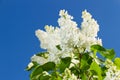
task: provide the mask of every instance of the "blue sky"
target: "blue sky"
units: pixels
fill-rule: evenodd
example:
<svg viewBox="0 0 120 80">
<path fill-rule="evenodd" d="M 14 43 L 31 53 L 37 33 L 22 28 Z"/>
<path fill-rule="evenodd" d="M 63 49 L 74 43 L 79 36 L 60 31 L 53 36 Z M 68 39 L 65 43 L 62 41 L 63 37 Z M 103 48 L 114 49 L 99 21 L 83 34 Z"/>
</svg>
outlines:
<svg viewBox="0 0 120 80">
<path fill-rule="evenodd" d="M 120 57 L 120 1 L 118 0 L 0 0 L 0 75 L 0 79 L 3 80 L 29 80 L 29 74 L 28 72 L 24 70 L 30 60 L 30 57 L 34 54 L 43 50 L 39 48 L 39 42 L 35 35 L 35 30 L 40 29 L 44 29 L 44 25 L 48 24 L 49 25 L 58 26 L 57 22 L 59 10 L 63 9 L 68 10 L 69 14 L 70 14 L 75 17 L 74 18 L 74 19 L 78 24 L 80 26 L 82 20 L 81 17 L 81 12 L 86 9 L 89 11 L 98 22 L 100 26 L 100 28 L 99 37 L 102 38 L 104 47 L 109 48 L 114 48 L 118 56 Z"/>
</svg>

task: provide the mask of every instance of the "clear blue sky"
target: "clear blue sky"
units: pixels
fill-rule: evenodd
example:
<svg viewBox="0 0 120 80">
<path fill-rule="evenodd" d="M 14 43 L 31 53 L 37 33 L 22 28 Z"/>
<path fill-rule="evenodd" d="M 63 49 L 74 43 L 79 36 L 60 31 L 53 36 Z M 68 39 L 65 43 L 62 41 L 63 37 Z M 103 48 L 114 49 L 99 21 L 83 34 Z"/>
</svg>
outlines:
<svg viewBox="0 0 120 80">
<path fill-rule="evenodd" d="M 73 16 L 74 16 L 74 20 L 80 25 L 81 21 L 81 12 L 85 9 L 87 9 L 99 23 L 100 27 L 99 37 L 103 39 L 103 45 L 107 48 L 114 48 L 118 56 L 120 57 L 120 0 L 0 0 L 0 80 L 29 80 L 29 74 L 28 72 L 24 70 L 30 60 L 30 57 L 34 54 L 41 51 L 41 50 L 39 46 L 39 42 L 37 38 L 35 37 L 34 33 L 36 29 L 43 29 L 45 24 L 57 26 L 57 20 L 59 16 L 58 15 L 59 10 L 64 9 L 68 10 L 69 13 Z"/>
</svg>

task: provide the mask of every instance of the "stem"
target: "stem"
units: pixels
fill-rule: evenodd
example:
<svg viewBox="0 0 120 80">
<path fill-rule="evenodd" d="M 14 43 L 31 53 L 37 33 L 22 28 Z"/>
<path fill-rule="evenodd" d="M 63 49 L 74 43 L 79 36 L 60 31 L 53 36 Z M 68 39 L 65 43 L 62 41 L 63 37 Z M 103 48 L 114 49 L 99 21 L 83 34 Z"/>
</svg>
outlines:
<svg viewBox="0 0 120 80">
<path fill-rule="evenodd" d="M 57 68 L 56 66 L 54 70 L 55 74 L 55 77 L 58 78 L 57 69 Z"/>
<path fill-rule="evenodd" d="M 82 55 L 83 54 L 79 53 L 79 69 L 80 69 L 79 71 L 81 74 L 80 70 L 81 72 L 80 66 L 81 68 L 81 61 Z M 80 78 L 80 75 L 78 75 L 78 78 Z"/>
<path fill-rule="evenodd" d="M 76 64 L 72 62 L 75 66 L 75 68 L 80 74 L 79 68 Z"/>
<path fill-rule="evenodd" d="M 92 76 L 91 77 L 90 75 L 89 80 L 91 80 Z"/>
<path fill-rule="evenodd" d="M 79 64 L 79 69 L 81 66 L 81 62 L 82 54 L 79 53 L 79 59 L 80 63 Z"/>
<path fill-rule="evenodd" d="M 80 53 L 78 48 L 76 46 L 78 57 L 79 61 L 78 68 L 79 69 L 78 80 L 80 78 L 81 68 L 80 70 L 81 65 L 82 53 Z"/>
</svg>

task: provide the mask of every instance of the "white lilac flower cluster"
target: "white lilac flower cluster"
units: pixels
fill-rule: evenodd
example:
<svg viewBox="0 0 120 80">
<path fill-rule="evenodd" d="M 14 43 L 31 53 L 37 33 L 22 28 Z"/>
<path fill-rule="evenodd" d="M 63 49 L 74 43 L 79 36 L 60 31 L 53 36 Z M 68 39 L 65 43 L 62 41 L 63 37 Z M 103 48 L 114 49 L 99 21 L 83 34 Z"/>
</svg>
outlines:
<svg viewBox="0 0 120 80">
<path fill-rule="evenodd" d="M 115 65 L 114 65 L 112 61 L 108 60 L 106 60 L 106 64 L 105 62 L 107 69 L 108 67 L 108 71 L 106 73 L 106 78 L 105 76 L 104 80 L 120 80 L 120 69 L 119 71 Z"/>
<path fill-rule="evenodd" d="M 81 30 L 78 26 L 77 28 L 77 25 L 75 21 L 73 21 L 73 17 L 70 15 L 69 15 L 67 11 L 63 10 L 61 10 L 59 14 L 60 18 L 58 19 L 58 23 L 60 27 L 55 27 L 46 25 L 45 27 L 45 31 L 41 30 L 38 29 L 35 33 L 39 40 L 40 40 L 41 44 L 41 48 L 46 49 L 49 53 L 48 59 L 47 60 L 50 61 L 55 61 L 56 63 L 59 62 L 59 57 L 74 57 L 74 53 L 73 52 L 76 47 L 78 48 L 80 53 L 82 53 L 83 50 L 88 51 L 90 50 L 90 46 L 94 44 L 97 44 L 102 45 L 102 43 L 101 39 L 97 38 L 97 33 L 99 30 L 99 26 L 95 20 L 93 19 L 91 14 L 86 11 L 86 10 L 82 12 L 82 15 L 83 21 L 81 25 Z M 60 50 L 55 46 L 59 46 L 61 50 Z M 34 57 L 37 57 L 35 56 L 32 57 L 32 58 L 34 62 Z M 40 59 L 36 59 L 36 60 L 40 60 L 41 58 Z M 44 61 L 46 62 L 46 60 L 45 60 L 41 60 Z"/>
<path fill-rule="evenodd" d="M 104 80 L 120 80 L 120 70 L 116 69 L 116 66 L 111 66 L 108 70 L 108 72 L 106 72 L 106 76 Z"/>
<path fill-rule="evenodd" d="M 71 72 L 68 68 L 66 68 L 64 73 L 63 76 L 63 80 L 80 80 L 82 79 L 77 79 L 77 75 L 76 77 L 73 73 L 72 75 Z"/>
<path fill-rule="evenodd" d="M 78 77 L 74 74 L 71 72 L 70 68 L 74 66 L 79 63 L 80 63 L 80 61 L 76 59 L 75 55 L 76 51 L 78 54 L 88 53 L 86 52 L 92 53 L 90 47 L 95 44 L 98 45 L 102 46 L 102 40 L 97 37 L 97 34 L 99 30 L 99 25 L 98 25 L 96 20 L 93 19 L 91 14 L 85 10 L 85 11 L 82 12 L 82 18 L 83 20 L 81 24 L 81 27 L 78 27 L 77 23 L 74 21 L 73 20 L 73 16 L 69 15 L 67 11 L 63 10 L 61 10 L 59 14 L 60 18 L 58 20 L 59 27 L 55 27 L 46 25 L 45 27 L 45 31 L 38 29 L 35 33 L 37 37 L 40 41 L 40 47 L 46 50 L 47 50 L 48 53 L 44 59 L 44 57 L 35 55 L 31 57 L 31 61 L 32 61 L 30 64 L 29 62 L 28 68 L 34 67 L 32 66 L 34 65 L 32 62 L 36 62 L 41 65 L 43 65 L 48 62 L 54 62 L 57 64 L 61 63 L 60 62 L 60 58 L 70 57 L 71 58 L 71 62 L 69 68 L 66 68 L 63 74 L 60 74 L 63 76 L 63 80 L 80 80 L 82 79 L 77 79 Z M 106 75 L 104 79 L 105 80 L 120 80 L 120 70 L 117 69 L 114 65 L 112 61 L 106 60 L 105 67 L 109 68 L 107 69 L 106 70 Z M 99 61 L 100 61 L 97 57 L 95 58 L 93 57 L 95 61 L 95 62 L 91 64 L 95 64 L 95 67 L 101 64 Z M 45 71 L 44 74 L 45 75 L 49 75 L 49 73 Z M 100 78 L 101 76 L 100 75 L 96 77 L 98 78 L 98 77 Z M 95 68 L 99 70 L 101 68 Z M 91 69 L 93 69 L 92 67 Z M 94 77 L 93 78 L 94 80 Z"/>
</svg>

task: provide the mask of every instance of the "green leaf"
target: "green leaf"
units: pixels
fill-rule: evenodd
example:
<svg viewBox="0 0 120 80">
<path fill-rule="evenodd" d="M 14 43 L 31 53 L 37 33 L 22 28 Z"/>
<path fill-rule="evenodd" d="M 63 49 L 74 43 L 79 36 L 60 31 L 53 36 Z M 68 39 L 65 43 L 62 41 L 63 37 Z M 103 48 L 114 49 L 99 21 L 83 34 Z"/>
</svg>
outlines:
<svg viewBox="0 0 120 80">
<path fill-rule="evenodd" d="M 84 73 L 81 75 L 82 79 L 83 80 L 88 80 L 88 78 L 86 74 Z"/>
<path fill-rule="evenodd" d="M 93 75 L 97 75 L 98 76 L 98 80 L 102 80 L 101 72 L 102 74 L 101 68 L 94 60 L 90 66 L 90 70 Z"/>
<path fill-rule="evenodd" d="M 91 49 L 93 52 L 97 52 L 104 57 L 109 59 L 112 60 L 115 56 L 115 51 L 112 49 L 106 49 L 103 47 L 99 45 L 93 45 L 92 44 Z"/>
<path fill-rule="evenodd" d="M 91 48 L 92 51 L 96 51 L 95 50 L 99 52 L 101 51 L 105 51 L 107 50 L 103 47 L 99 45 L 92 45 Z"/>
<path fill-rule="evenodd" d="M 43 71 L 42 67 L 39 65 L 36 67 L 35 68 L 30 75 L 31 80 L 37 79 L 36 80 L 40 77 L 39 76 Z"/>
<path fill-rule="evenodd" d="M 80 69 L 84 70 L 84 71 L 89 69 L 91 62 L 92 64 L 92 58 L 88 55 L 90 54 L 86 53 L 84 55 L 83 53 L 81 60 L 81 64 Z"/>
<path fill-rule="evenodd" d="M 52 71 L 51 78 L 48 80 L 62 80 L 62 78 L 60 74 L 59 73 L 59 72 L 54 71 L 53 73 Z"/>
<path fill-rule="evenodd" d="M 41 76 L 40 74 L 39 80 L 49 80 L 51 77 L 48 75 L 46 75 L 42 74 Z"/>
<path fill-rule="evenodd" d="M 70 63 L 71 61 L 71 57 L 64 57 L 66 58 L 61 58 L 61 61 L 65 63 Z"/>
<path fill-rule="evenodd" d="M 32 80 L 37 79 L 39 78 L 43 71 L 50 71 L 54 70 L 55 66 L 55 63 L 53 62 L 47 62 L 49 63 L 45 63 L 44 65 L 39 65 L 36 67 L 35 67 L 30 76 L 30 77 Z"/>
<path fill-rule="evenodd" d="M 120 68 L 120 58 L 116 57 L 118 58 L 115 58 L 114 63 L 117 67 L 119 70 Z"/>
<path fill-rule="evenodd" d="M 62 50 L 60 46 L 61 45 L 56 45 L 56 47 L 58 50 Z"/>
<path fill-rule="evenodd" d="M 52 77 L 48 80 L 63 80 L 60 76 L 56 77 L 54 76 L 50 76 Z"/>
<path fill-rule="evenodd" d="M 96 45 L 92 45 L 91 47 L 91 51 L 93 51 L 93 57 L 96 58 L 97 51 L 98 52 L 105 51 L 107 50 L 103 47 L 97 44 Z"/>
<path fill-rule="evenodd" d="M 75 66 L 70 68 L 71 72 L 75 74 L 76 75 L 78 75 L 80 73 L 79 68 L 76 68 Z"/>
<path fill-rule="evenodd" d="M 61 61 L 59 65 L 60 73 L 64 72 L 65 69 L 69 67 L 71 62 L 71 58 L 69 57 L 64 57 L 66 58 L 61 58 Z"/>
<path fill-rule="evenodd" d="M 42 64 L 42 69 L 45 71 L 50 71 L 55 69 L 55 63 L 53 62 L 49 62 L 45 63 L 43 66 Z"/>
<path fill-rule="evenodd" d="M 107 67 L 105 66 L 101 66 L 102 76 L 104 79 L 106 77 Z"/>
<path fill-rule="evenodd" d="M 83 80 L 88 80 L 88 76 L 89 74 L 88 70 L 90 69 L 90 65 L 91 65 L 93 58 L 88 54 L 90 53 L 86 53 L 82 55 L 80 67 L 80 75 L 82 79 Z"/>
<path fill-rule="evenodd" d="M 102 56 L 111 60 L 115 57 L 115 51 L 112 49 L 107 49 L 106 51 L 102 52 L 99 53 L 102 55 Z"/>
</svg>

